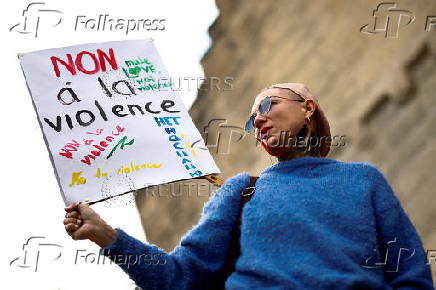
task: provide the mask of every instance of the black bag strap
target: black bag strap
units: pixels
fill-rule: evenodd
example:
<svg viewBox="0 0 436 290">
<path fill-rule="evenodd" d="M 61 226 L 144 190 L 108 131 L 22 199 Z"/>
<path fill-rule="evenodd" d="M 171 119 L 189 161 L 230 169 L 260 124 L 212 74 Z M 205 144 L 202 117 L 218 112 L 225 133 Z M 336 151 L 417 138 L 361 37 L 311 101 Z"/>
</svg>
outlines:
<svg viewBox="0 0 436 290">
<path fill-rule="evenodd" d="M 240 254 L 240 240 L 241 228 L 240 230 L 241 222 L 242 210 L 245 204 L 250 200 L 253 195 L 255 191 L 255 183 L 259 177 L 254 176 L 250 176 L 250 186 L 245 188 L 242 192 L 241 202 L 239 206 L 238 214 L 237 223 L 232 233 L 232 238 L 230 247 L 228 253 L 227 259 L 223 269 L 223 276 L 221 280 L 222 285 L 221 289 L 224 289 L 225 282 L 229 276 L 234 272 L 235 266 L 236 261 Z"/>
</svg>

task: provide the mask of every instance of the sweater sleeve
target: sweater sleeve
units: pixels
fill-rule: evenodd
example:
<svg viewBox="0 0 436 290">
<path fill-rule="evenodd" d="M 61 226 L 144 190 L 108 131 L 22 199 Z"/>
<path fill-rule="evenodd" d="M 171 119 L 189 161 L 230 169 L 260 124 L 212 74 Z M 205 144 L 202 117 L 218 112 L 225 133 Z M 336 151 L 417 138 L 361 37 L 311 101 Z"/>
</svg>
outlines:
<svg viewBox="0 0 436 290">
<path fill-rule="evenodd" d="M 138 286 L 144 289 L 204 289 L 217 278 L 226 260 L 232 236 L 232 231 L 236 223 L 242 190 L 249 185 L 249 174 L 241 173 L 227 180 L 222 187 L 218 189 L 208 202 L 204 206 L 201 218 L 198 224 L 182 238 L 180 244 L 169 254 L 152 244 L 143 243 L 127 234 L 122 230 L 117 228 L 118 235 L 112 245 L 101 249 L 101 253 L 109 258 L 120 266 Z"/>
<path fill-rule="evenodd" d="M 433 284 L 430 266 L 427 262 L 426 255 L 422 242 L 414 226 L 405 212 L 384 175 L 376 168 L 372 166 L 371 175 L 374 181 L 373 196 L 377 228 L 380 255 L 384 271 L 385 279 L 389 285 L 395 289 L 434 289 Z"/>
</svg>

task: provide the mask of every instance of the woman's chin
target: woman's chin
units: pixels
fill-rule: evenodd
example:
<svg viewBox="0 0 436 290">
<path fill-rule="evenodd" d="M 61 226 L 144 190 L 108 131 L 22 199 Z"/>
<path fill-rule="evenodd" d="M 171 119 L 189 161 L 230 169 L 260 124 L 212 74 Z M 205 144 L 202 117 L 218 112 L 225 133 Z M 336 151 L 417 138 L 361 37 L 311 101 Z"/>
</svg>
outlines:
<svg viewBox="0 0 436 290">
<path fill-rule="evenodd" d="M 266 144 L 271 147 L 278 147 L 280 146 L 279 142 L 279 139 L 275 136 L 269 136 L 266 140 Z"/>
<path fill-rule="evenodd" d="M 277 142 L 273 142 L 272 141 L 272 145 L 268 145 L 271 144 L 270 142 L 266 143 L 267 142 L 262 142 L 261 144 L 268 153 L 273 156 L 277 157 L 281 157 L 285 155 L 289 152 L 290 148 L 288 147 L 280 146 Z M 268 138 L 271 139 L 273 138 Z"/>
</svg>

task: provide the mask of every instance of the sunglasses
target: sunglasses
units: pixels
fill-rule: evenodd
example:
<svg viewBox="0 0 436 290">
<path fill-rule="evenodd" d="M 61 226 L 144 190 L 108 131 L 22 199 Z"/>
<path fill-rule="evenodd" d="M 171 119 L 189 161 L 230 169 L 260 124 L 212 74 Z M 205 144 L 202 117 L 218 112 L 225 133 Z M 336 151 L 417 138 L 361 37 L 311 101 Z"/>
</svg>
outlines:
<svg viewBox="0 0 436 290">
<path fill-rule="evenodd" d="M 275 96 L 268 96 L 263 99 L 258 108 L 257 111 L 259 114 L 264 115 L 268 113 L 270 111 L 271 107 L 271 99 L 272 97 L 284 99 L 292 101 L 303 102 L 306 100 L 302 99 L 295 100 L 283 97 Z M 249 133 L 253 133 L 255 129 L 255 123 L 254 125 L 255 118 L 257 114 L 253 113 L 248 120 L 245 125 L 245 131 Z"/>
</svg>

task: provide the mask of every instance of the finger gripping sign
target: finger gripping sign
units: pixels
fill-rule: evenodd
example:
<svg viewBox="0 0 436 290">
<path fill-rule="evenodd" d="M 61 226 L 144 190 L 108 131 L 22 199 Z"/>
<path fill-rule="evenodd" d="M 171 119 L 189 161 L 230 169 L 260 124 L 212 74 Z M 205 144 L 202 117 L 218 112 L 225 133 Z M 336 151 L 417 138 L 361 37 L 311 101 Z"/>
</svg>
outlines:
<svg viewBox="0 0 436 290">
<path fill-rule="evenodd" d="M 32 52 L 19 55 L 20 62 L 45 140 L 65 204 L 86 200 L 92 202 L 107 198 L 108 191 L 113 196 L 124 193 L 129 190 L 220 172 L 209 152 L 205 150 L 194 150 L 189 142 L 203 139 L 193 123 L 176 90 L 171 90 L 171 80 L 153 42 L 148 40 L 134 40 L 80 45 Z M 129 186 L 115 180 L 129 180 Z"/>
</svg>

